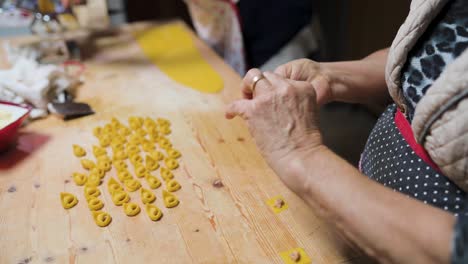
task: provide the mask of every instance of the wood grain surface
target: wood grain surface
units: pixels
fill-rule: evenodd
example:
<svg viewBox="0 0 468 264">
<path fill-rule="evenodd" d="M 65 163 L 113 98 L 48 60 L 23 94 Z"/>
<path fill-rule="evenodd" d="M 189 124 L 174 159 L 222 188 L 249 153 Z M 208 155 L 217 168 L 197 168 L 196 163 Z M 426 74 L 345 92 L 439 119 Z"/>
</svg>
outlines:
<svg viewBox="0 0 468 264">
<path fill-rule="evenodd" d="M 283 263 L 278 253 L 297 247 L 303 247 L 314 263 L 364 263 L 365 257 L 338 235 L 301 200 L 284 186 L 261 157 L 242 120 L 227 121 L 224 117 L 225 104 L 240 96 L 239 87 L 240 77 L 206 46 L 193 35 L 197 46 L 210 64 L 222 75 L 225 85 L 224 90 L 217 94 L 202 93 L 180 85 L 167 77 L 145 58 L 132 36 L 131 30 L 158 25 L 154 24 L 139 24 L 124 27 L 113 34 L 93 40 L 93 49 L 88 50 L 84 83 L 78 92 L 78 101 L 88 102 L 98 114 L 66 122 L 53 116 L 32 123 L 22 129 L 17 147 L 0 155 L 0 263 Z M 181 167 L 174 173 L 183 188 L 176 193 L 182 203 L 174 209 L 163 208 L 159 189 L 156 204 L 163 210 L 164 216 L 160 222 L 151 222 L 144 212 L 133 218 L 125 216 L 121 207 L 114 206 L 104 185 L 101 186 L 105 208 L 113 217 L 112 223 L 106 228 L 96 226 L 87 207 L 81 187 L 76 186 L 71 179 L 72 172 L 82 171 L 78 159 L 73 156 L 71 146 L 75 143 L 85 146 L 89 153 L 96 140 L 90 131 L 96 126 L 104 124 L 114 117 L 125 120 L 131 115 L 169 118 L 172 123 L 173 132 L 170 137 L 175 147 L 182 151 Z M 277 195 L 284 196 L 290 208 L 279 214 L 273 213 L 264 201 Z M 76 194 L 81 203 L 67 211 L 61 207 L 59 195 L 62 190 Z M 215 180 L 221 180 L 222 186 L 212 184 Z"/>
</svg>

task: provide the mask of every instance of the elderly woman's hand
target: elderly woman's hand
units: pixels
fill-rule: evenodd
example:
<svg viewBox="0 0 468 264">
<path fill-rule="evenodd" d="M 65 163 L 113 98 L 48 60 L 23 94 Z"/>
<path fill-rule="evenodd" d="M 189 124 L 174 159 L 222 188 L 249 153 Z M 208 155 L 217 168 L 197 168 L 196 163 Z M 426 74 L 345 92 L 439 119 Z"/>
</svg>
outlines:
<svg viewBox="0 0 468 264">
<path fill-rule="evenodd" d="M 230 119 L 236 116 L 240 116 L 246 120 L 250 131 L 256 142 L 259 149 L 269 164 L 277 173 L 281 177 L 289 174 L 281 172 L 289 169 L 291 164 L 301 155 L 308 155 L 323 146 L 317 122 L 317 111 L 316 94 L 311 82 L 290 80 L 270 72 L 264 72 L 264 78 L 257 82 L 251 98 L 238 100 L 229 105 L 225 116 Z M 293 178 L 281 178 L 293 191 L 300 192 L 307 179 Z M 243 81 L 243 85 L 252 91 L 255 76 L 263 76 L 259 69 L 252 69 L 246 75 Z"/>
<path fill-rule="evenodd" d="M 316 92 L 317 100 L 318 105 L 320 106 L 334 100 L 333 91 L 331 83 L 330 70 L 324 64 L 313 61 L 309 59 L 298 59 L 279 66 L 275 69 L 275 73 L 285 78 L 298 81 L 305 81 L 311 83 Z"/>
</svg>

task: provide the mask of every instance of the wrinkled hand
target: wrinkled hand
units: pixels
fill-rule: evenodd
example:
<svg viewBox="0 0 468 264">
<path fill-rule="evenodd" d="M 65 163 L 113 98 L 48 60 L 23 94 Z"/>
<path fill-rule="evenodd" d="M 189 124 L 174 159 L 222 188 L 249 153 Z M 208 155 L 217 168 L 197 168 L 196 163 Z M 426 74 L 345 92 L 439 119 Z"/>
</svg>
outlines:
<svg viewBox="0 0 468 264">
<path fill-rule="evenodd" d="M 274 72 L 279 75 L 285 78 L 293 80 L 309 82 L 315 90 L 317 99 L 317 102 L 319 106 L 323 105 L 333 100 L 333 93 L 330 79 L 328 75 L 326 67 L 319 63 L 308 59 L 298 59 L 279 66 Z"/>
<path fill-rule="evenodd" d="M 300 191 L 306 181 L 305 179 L 289 176 L 284 170 L 301 155 L 311 152 L 322 145 L 321 137 L 318 127 L 317 118 L 318 106 L 316 102 L 316 91 L 310 82 L 290 80 L 270 72 L 264 72 L 264 78 L 257 82 L 254 93 L 251 92 L 249 97 L 235 101 L 228 106 L 225 116 L 229 119 L 239 116 L 246 120 L 250 131 L 260 151 L 272 168 L 293 191 Z M 242 83 L 243 88 L 252 91 L 253 78 L 262 73 L 257 69 L 252 69 L 246 75 Z"/>
</svg>

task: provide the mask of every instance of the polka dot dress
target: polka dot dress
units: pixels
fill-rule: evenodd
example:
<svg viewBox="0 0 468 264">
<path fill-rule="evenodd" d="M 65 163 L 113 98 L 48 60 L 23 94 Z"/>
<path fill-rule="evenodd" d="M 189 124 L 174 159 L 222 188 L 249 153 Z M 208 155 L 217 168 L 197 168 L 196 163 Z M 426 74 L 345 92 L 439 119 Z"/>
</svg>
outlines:
<svg viewBox="0 0 468 264">
<path fill-rule="evenodd" d="M 462 212 L 464 208 L 465 192 L 459 188 L 445 176 L 434 169 L 424 161 L 414 152 L 400 132 L 394 120 L 396 109 L 396 105 L 390 105 L 378 120 L 366 144 L 361 160 L 361 171 L 370 178 L 394 190 L 405 194 L 421 201 L 451 212 L 456 215 Z"/>
</svg>

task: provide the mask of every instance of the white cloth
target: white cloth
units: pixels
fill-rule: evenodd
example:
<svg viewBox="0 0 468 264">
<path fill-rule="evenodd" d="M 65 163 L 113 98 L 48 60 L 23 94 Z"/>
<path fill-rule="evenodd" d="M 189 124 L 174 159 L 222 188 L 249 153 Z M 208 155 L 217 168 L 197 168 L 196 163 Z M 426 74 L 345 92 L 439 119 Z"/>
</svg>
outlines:
<svg viewBox="0 0 468 264">
<path fill-rule="evenodd" d="M 47 116 L 47 105 L 65 91 L 72 93 L 79 82 L 77 78 L 68 75 L 61 66 L 39 64 L 37 61 L 38 53 L 32 49 L 24 48 L 12 48 L 8 45 L 5 46 L 8 56 L 12 68 L 5 70 L 0 70 L 0 100 L 13 102 L 18 104 L 27 103 L 31 104 L 35 108 L 31 113 L 31 119 Z"/>
</svg>

